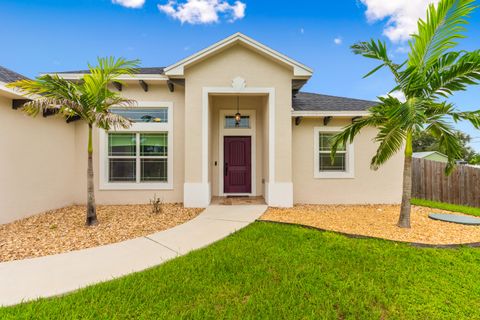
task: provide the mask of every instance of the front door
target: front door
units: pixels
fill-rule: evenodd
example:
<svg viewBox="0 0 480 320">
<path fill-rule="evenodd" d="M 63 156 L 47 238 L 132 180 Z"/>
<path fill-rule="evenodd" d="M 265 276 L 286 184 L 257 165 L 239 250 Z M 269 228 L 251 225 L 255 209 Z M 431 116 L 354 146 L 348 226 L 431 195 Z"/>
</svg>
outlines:
<svg viewBox="0 0 480 320">
<path fill-rule="evenodd" d="M 251 193 L 251 136 L 224 136 L 224 193 L 230 194 L 235 193 L 244 194 Z"/>
</svg>

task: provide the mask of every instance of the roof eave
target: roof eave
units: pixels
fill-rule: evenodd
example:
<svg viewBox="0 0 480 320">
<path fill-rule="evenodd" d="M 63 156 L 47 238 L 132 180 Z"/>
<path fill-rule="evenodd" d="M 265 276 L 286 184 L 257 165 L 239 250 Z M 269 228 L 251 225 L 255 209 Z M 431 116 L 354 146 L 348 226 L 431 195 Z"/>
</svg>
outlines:
<svg viewBox="0 0 480 320">
<path fill-rule="evenodd" d="M 125 81 L 137 81 L 141 80 L 148 81 L 166 81 L 170 79 L 166 76 L 162 75 L 148 74 L 137 74 L 133 75 L 125 75 L 119 76 L 115 78 L 116 80 Z M 41 74 L 41 76 L 48 75 L 56 75 L 63 79 L 68 80 L 80 80 L 87 74 L 71 73 L 47 73 L 45 74 Z"/>
<path fill-rule="evenodd" d="M 15 99 L 20 98 L 24 98 L 24 94 L 23 96 L 18 90 L 7 87 L 7 83 L 3 82 L 0 81 L 0 95 L 4 96 L 8 98 Z"/>
</svg>

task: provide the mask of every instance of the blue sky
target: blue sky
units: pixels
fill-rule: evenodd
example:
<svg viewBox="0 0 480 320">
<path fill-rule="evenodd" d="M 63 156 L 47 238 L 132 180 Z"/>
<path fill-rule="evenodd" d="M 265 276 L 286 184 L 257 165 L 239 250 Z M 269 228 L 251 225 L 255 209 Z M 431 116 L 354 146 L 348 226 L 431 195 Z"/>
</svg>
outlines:
<svg viewBox="0 0 480 320">
<path fill-rule="evenodd" d="M 271 47 L 315 69 L 315 75 L 304 88 L 305 91 L 367 99 L 373 99 L 388 92 L 394 84 L 387 73 L 380 73 L 368 79 L 361 79 L 376 64 L 351 53 L 349 46 L 358 41 L 379 38 L 386 40 L 393 58 L 400 61 L 406 57 L 406 42 L 402 41 L 407 37 L 415 19 L 424 12 L 427 0 L 345 0 L 329 1 L 187 0 L 169 1 L 161 0 L 2 0 L 0 4 L 1 38 L 0 64 L 31 77 L 43 72 L 69 70 L 85 68 L 86 62 L 95 62 L 96 57 L 113 55 L 141 59 L 143 66 L 163 66 L 168 65 L 238 31 L 242 32 Z M 457 94 L 452 100 L 462 110 L 480 109 L 480 87 L 472 87 L 466 92 Z M 470 19 L 468 38 L 461 42 L 460 48 L 471 50 L 480 48 L 480 9 Z M 472 146 L 480 152 L 480 133 L 468 124 L 460 124 L 459 128 L 476 138 Z"/>
</svg>

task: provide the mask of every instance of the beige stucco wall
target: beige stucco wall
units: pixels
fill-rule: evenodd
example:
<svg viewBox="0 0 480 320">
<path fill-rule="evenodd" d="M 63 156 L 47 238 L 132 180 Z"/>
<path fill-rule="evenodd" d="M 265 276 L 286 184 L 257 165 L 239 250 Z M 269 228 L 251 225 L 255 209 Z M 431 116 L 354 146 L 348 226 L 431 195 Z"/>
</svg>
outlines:
<svg viewBox="0 0 480 320">
<path fill-rule="evenodd" d="M 291 143 L 291 115 L 291 83 L 293 75 L 292 69 L 278 63 L 240 44 L 235 45 L 185 70 L 186 88 L 185 102 L 186 110 L 185 125 L 187 129 L 185 142 L 186 158 L 200 160 L 195 162 L 186 162 L 185 169 L 185 182 L 199 183 L 202 179 L 202 161 L 200 156 L 202 152 L 202 95 L 204 87 L 232 87 L 232 80 L 237 77 L 245 78 L 247 87 L 275 88 L 276 124 L 275 128 L 276 164 L 275 173 L 277 182 L 292 182 Z M 212 179 L 212 175 L 208 173 L 209 178 Z"/>
<path fill-rule="evenodd" d="M 173 159 L 174 169 L 172 190 L 100 190 L 99 187 L 99 140 L 98 129 L 94 133 L 94 164 L 96 200 L 97 204 L 136 204 L 149 203 L 155 194 L 167 202 L 183 202 L 183 190 L 185 161 L 184 152 L 184 136 L 185 132 L 184 121 L 185 117 L 184 108 L 184 88 L 180 86 L 175 86 L 175 90 L 172 94 L 168 89 L 165 83 L 159 84 L 149 83 L 149 91 L 145 93 L 138 83 L 128 83 L 122 90 L 122 95 L 126 97 L 140 101 L 161 101 L 173 103 L 173 145 L 169 149 L 174 151 Z M 75 140 L 77 161 L 76 172 L 77 179 L 75 197 L 75 202 L 81 204 L 86 203 L 86 179 L 87 157 L 87 127 L 82 123 L 75 123 Z"/>
<path fill-rule="evenodd" d="M 354 179 L 314 179 L 314 127 L 323 127 L 323 118 L 304 118 L 300 125 L 296 127 L 292 120 L 293 132 L 293 167 L 294 203 L 337 204 L 352 204 L 369 203 L 374 204 L 385 203 L 400 203 L 401 197 L 403 156 L 400 152 L 377 171 L 370 170 L 370 162 L 376 150 L 376 144 L 371 141 L 377 132 L 372 128 L 363 129 L 354 141 L 355 175 Z M 343 127 L 352 120 L 335 118 L 327 125 L 333 127 L 338 126 Z"/>
<path fill-rule="evenodd" d="M 5 223 L 38 213 L 72 204 L 75 181 L 75 149 L 74 142 L 75 130 L 74 125 L 68 125 L 64 120 L 52 117 L 44 118 L 40 115 L 36 118 L 27 117 L 22 111 L 12 109 L 10 99 L 0 96 L 0 144 L 1 148 L 0 157 L 0 223 Z"/>
<path fill-rule="evenodd" d="M 210 115 L 211 113 L 210 144 L 210 169 L 212 188 L 212 196 L 219 196 L 219 174 L 223 175 L 220 171 L 220 165 L 221 157 L 219 153 L 219 143 L 221 138 L 220 121 L 219 115 L 221 110 L 232 110 L 236 110 L 236 96 L 213 96 L 211 100 Z M 263 184 L 261 180 L 265 178 L 265 172 L 263 160 L 264 140 L 263 131 L 264 101 L 265 97 L 261 96 L 241 96 L 241 111 L 244 115 L 246 110 L 255 111 L 254 117 L 251 117 L 252 123 L 255 121 L 254 125 L 255 131 L 255 152 L 253 152 L 253 143 L 252 146 L 252 157 L 255 156 L 252 163 L 255 167 L 255 181 L 251 182 L 256 184 L 256 196 L 263 195 Z M 233 134 L 227 134 L 242 136 L 244 131 L 240 129 L 229 130 Z M 231 115 L 233 115 L 235 111 Z"/>
</svg>

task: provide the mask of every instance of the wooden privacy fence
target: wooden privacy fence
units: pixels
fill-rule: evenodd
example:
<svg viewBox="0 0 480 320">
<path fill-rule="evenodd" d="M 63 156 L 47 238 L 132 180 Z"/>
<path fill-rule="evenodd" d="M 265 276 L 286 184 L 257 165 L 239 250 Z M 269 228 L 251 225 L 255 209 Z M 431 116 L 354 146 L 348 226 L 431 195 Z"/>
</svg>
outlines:
<svg viewBox="0 0 480 320">
<path fill-rule="evenodd" d="M 462 165 L 456 167 L 455 171 L 448 176 L 445 173 L 446 163 L 416 158 L 413 158 L 412 167 L 412 196 L 416 198 L 476 207 L 480 207 L 480 168 Z"/>
</svg>

